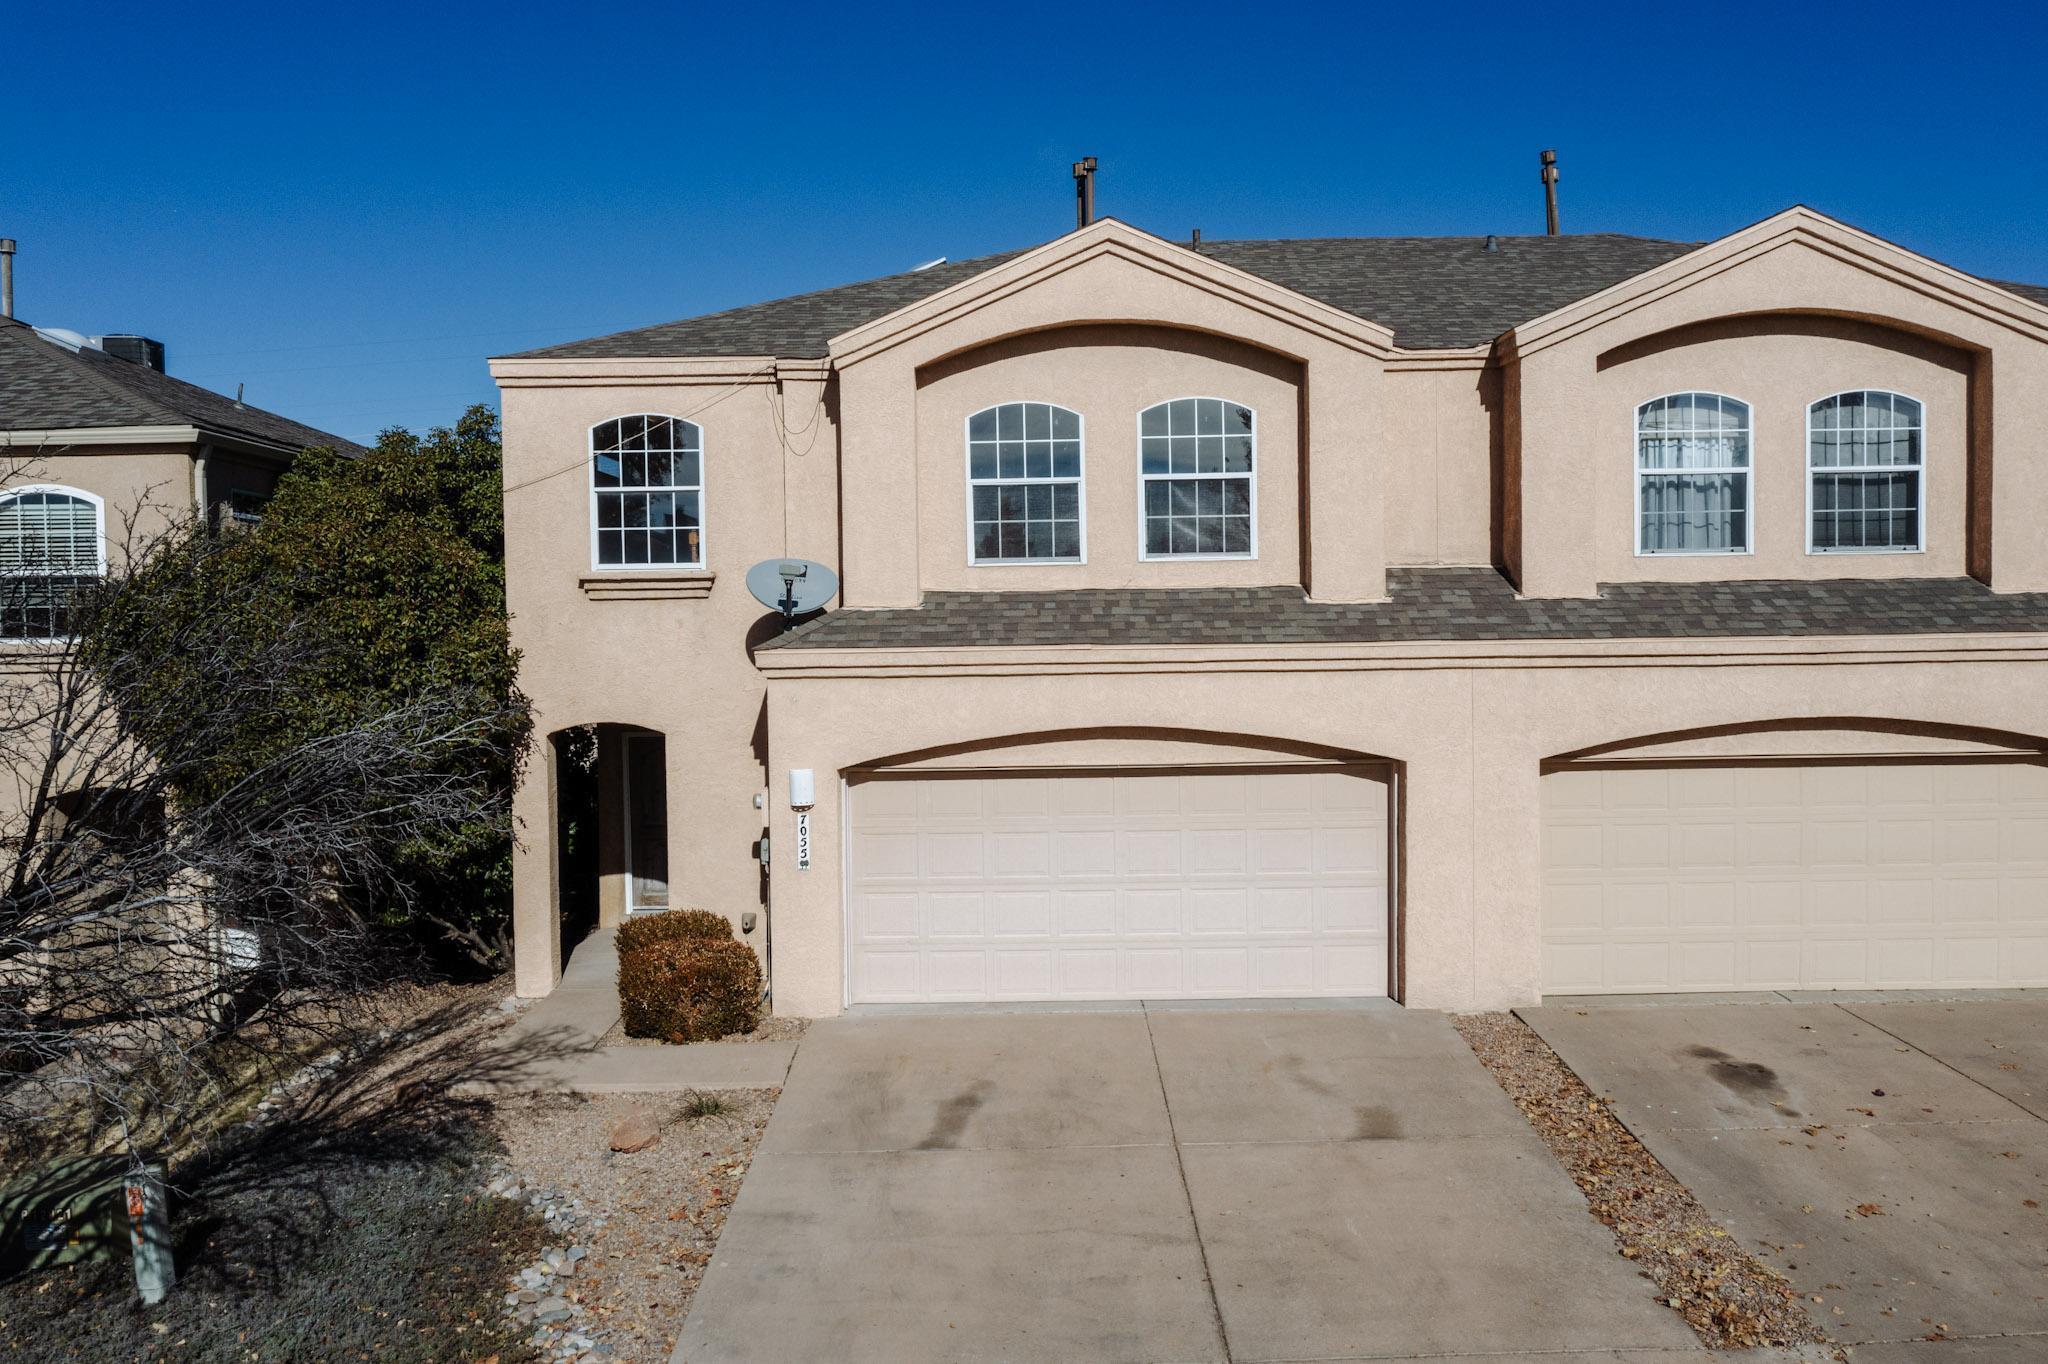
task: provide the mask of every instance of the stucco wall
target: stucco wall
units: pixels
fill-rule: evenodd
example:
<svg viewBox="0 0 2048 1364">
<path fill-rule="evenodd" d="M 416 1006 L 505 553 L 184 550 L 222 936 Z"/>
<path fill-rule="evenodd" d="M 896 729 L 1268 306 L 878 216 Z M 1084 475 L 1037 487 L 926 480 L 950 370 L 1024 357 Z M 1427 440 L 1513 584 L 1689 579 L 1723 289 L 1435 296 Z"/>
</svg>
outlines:
<svg viewBox="0 0 2048 1364">
<path fill-rule="evenodd" d="M 1456 367 L 1419 369 L 1389 368 L 1386 380 L 1385 431 L 1387 489 L 1385 507 L 1388 563 L 1394 565 L 1483 565 L 1491 562 L 1491 463 L 1497 439 L 1498 375 L 1477 357 Z"/>
<path fill-rule="evenodd" d="M 831 562 L 838 557 L 829 516 L 836 503 L 833 406 L 818 383 L 725 375 L 663 383 L 606 383 L 569 387 L 507 388 L 503 404 L 507 525 L 507 579 L 514 643 L 522 652 L 520 682 L 536 708 L 536 733 L 602 723 L 635 725 L 666 734 L 671 903 L 716 910 L 736 920 L 761 904 L 755 842 L 763 829 L 753 798 L 764 784 L 764 684 L 750 661 L 750 646 L 779 629 L 779 620 L 746 592 L 744 570 L 759 560 L 790 553 Z M 688 416 L 704 429 L 705 574 L 592 567 L 588 428 L 610 418 L 641 412 Z M 542 994 L 554 984 L 555 898 L 550 756 L 539 749 L 516 803 L 521 843 L 515 870 L 519 989 Z M 667 595 L 607 600 L 590 589 L 637 580 L 677 579 Z"/>
<path fill-rule="evenodd" d="M 192 456 L 186 447 L 73 447 L 70 451 L 7 452 L 3 461 L 5 489 L 34 485 L 68 487 L 97 495 L 103 502 L 103 520 L 110 560 L 118 558 L 124 545 L 143 545 L 176 519 L 188 515 L 192 507 Z"/>
<path fill-rule="evenodd" d="M 2048 589 L 2048 540 L 2024 529 L 2048 514 L 2048 448 L 2037 437 L 2048 417 L 2048 345 L 1973 301 L 1907 285 L 1894 275 L 1816 240 L 1790 238 L 1684 288 L 1651 294 L 1584 325 L 1562 320 L 1507 348 L 1519 372 L 1519 501 L 1523 589 L 1537 596 L 1587 596 L 1609 580 L 1943 575 L 1973 569 L 2001 591 Z M 1849 387 L 1894 387 L 1929 403 L 1929 550 L 1922 555 L 1805 555 L 1801 420 L 1806 403 Z M 1630 426 L 1635 402 L 1677 389 L 1715 386 L 1753 403 L 1758 418 L 1756 555 L 1634 557 Z M 1982 515 L 1966 521 L 1962 497 L 1982 495 Z"/>
<path fill-rule="evenodd" d="M 1058 329 L 1014 337 L 928 366 L 920 373 L 916 408 L 920 581 L 925 590 L 1045 590 L 1142 586 L 1270 585 L 1301 582 L 1299 409 L 1302 401 L 1301 365 L 1285 357 L 1210 334 L 1126 325 Z M 1140 559 L 1138 416 L 1146 407 L 1180 397 L 1217 397 L 1248 406 L 1255 412 L 1256 556 L 1251 560 Z M 1083 420 L 1084 563 L 975 565 L 969 559 L 965 422 L 970 414 L 1011 400 L 1049 402 L 1078 412 Z"/>
<path fill-rule="evenodd" d="M 1969 355 L 1912 334 L 1847 319 L 1766 315 L 1692 327 L 1603 353 L 1594 361 L 1589 451 L 1584 453 L 1598 505 L 1599 577 L 1604 582 L 1686 579 L 1961 576 L 1965 573 Z M 1913 397 L 1925 406 L 1925 550 L 1917 553 L 1807 553 L 1807 407 L 1816 400 L 1855 389 L 1882 389 Z M 1675 556 L 1635 553 L 1634 415 L 1638 404 L 1684 390 L 1715 392 L 1740 399 L 1751 406 L 1751 553 Z"/>
<path fill-rule="evenodd" d="M 1710 668 L 1678 655 L 1560 666 L 1498 659 L 1486 666 L 1342 663 L 1279 671 L 1253 664 L 1186 670 L 1111 665 L 1103 651 L 1089 650 L 1058 672 L 1033 676 L 862 676 L 878 659 L 844 676 L 776 674 L 770 688 L 771 770 L 810 766 L 820 779 L 810 871 L 778 866 L 771 886 L 775 1008 L 787 1014 L 832 1014 L 843 1008 L 842 812 L 831 777 L 894 752 L 1072 728 L 1080 718 L 1110 727 L 1158 724 L 1168 691 L 1175 724 L 1241 735 L 1251 722 L 1272 739 L 1372 754 L 1399 764 L 1405 999 L 1412 1006 L 1452 1009 L 1503 1007 L 1539 998 L 1541 929 L 1540 776 L 1545 759 L 1690 723 L 1702 727 L 1853 714 L 1932 726 L 1964 724 L 2039 736 L 2048 712 L 2048 659 L 2036 648 L 2020 662 L 1963 661 L 1945 644 L 1911 644 L 1889 663 L 1845 643 L 1837 659 L 1732 654 Z M 787 847 L 794 825 L 785 800 L 772 799 L 777 840 Z M 1005 749 L 988 757 L 991 766 L 1029 765 L 1033 749 Z M 1154 757 L 1168 763 L 1181 751 L 1166 743 Z M 941 665 L 937 654 L 920 660 L 920 672 Z M 1069 744 L 1048 750 L 1074 762 Z"/>
</svg>

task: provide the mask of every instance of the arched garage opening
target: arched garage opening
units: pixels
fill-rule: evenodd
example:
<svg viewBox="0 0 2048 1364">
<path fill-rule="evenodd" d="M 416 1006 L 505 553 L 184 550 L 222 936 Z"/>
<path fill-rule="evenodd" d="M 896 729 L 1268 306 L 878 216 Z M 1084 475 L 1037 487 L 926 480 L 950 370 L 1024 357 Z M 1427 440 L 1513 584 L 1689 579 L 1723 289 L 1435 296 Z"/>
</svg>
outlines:
<svg viewBox="0 0 2048 1364">
<path fill-rule="evenodd" d="M 1543 780 L 1543 989 L 1547 995 L 1680 992 L 1994 988 L 2048 985 L 2048 744 L 2036 736 L 1872 717 L 1821 718 L 1653 735 L 1562 755 L 1545 764 Z"/>
<path fill-rule="evenodd" d="M 1091 729 L 1009 736 L 882 758 L 847 772 L 846 969 L 848 1003 L 877 1003 L 1296 997 L 1375 998 L 1398 992 L 1398 765 L 1382 757 L 1261 737 L 1159 729 Z"/>
</svg>

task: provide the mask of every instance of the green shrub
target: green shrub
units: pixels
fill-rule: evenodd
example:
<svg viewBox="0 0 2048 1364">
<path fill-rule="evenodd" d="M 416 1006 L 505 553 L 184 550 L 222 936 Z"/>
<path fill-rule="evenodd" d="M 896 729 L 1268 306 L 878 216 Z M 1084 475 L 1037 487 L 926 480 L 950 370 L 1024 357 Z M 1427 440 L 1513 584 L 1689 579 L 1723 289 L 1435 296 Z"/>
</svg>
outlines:
<svg viewBox="0 0 2048 1364">
<path fill-rule="evenodd" d="M 620 953 L 618 983 L 624 1031 L 630 1036 L 679 1043 L 712 1039 L 752 1030 L 758 1022 L 762 978 L 759 962 L 752 948 L 728 935 L 722 940 L 699 938 L 657 942 Z"/>
<path fill-rule="evenodd" d="M 700 909 L 685 909 L 652 914 L 630 916 L 618 928 L 615 940 L 617 951 L 622 955 L 657 942 L 688 941 L 720 941 L 733 939 L 732 923 L 723 915 Z"/>
</svg>

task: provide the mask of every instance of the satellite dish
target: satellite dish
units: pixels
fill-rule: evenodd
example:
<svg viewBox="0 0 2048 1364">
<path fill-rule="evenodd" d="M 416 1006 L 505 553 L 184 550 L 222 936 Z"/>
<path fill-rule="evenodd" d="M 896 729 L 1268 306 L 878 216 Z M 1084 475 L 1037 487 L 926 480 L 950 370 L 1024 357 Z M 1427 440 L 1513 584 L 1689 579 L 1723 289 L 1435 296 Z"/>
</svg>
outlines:
<svg viewBox="0 0 2048 1364">
<path fill-rule="evenodd" d="M 835 572 L 823 563 L 795 558 L 766 560 L 753 566 L 746 574 L 746 584 L 751 594 L 766 606 L 782 613 L 786 622 L 799 615 L 821 609 L 838 591 L 839 583 Z"/>
</svg>

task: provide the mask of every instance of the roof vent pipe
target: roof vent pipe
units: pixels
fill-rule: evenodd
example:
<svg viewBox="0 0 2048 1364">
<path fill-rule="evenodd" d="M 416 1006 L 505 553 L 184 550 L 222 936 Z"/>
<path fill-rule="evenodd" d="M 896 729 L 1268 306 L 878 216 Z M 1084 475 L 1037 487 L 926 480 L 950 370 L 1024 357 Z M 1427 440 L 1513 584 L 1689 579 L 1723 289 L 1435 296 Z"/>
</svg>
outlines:
<svg viewBox="0 0 2048 1364">
<path fill-rule="evenodd" d="M 1559 212 L 1556 186 L 1559 178 L 1557 164 L 1557 152 L 1553 149 L 1545 149 L 1540 154 L 1541 176 L 1545 189 L 1546 235 L 1555 236 L 1560 235 Z"/>
<path fill-rule="evenodd" d="M 1087 228 L 1095 220 L 1094 177 L 1097 167 L 1097 157 L 1087 156 L 1073 163 L 1072 170 L 1076 191 L 1077 229 Z"/>
<path fill-rule="evenodd" d="M 1191 233 L 1191 248 L 1198 251 L 1200 250 L 1202 241 L 1202 231 L 1200 227 L 1194 227 Z"/>
<path fill-rule="evenodd" d="M 1497 253 L 1499 250 L 1499 241 L 1496 235 L 1490 234 L 1485 237 L 1483 250 L 1488 253 Z"/>
<path fill-rule="evenodd" d="M 0 238 L 0 318 L 12 318 L 14 314 L 14 280 L 13 259 L 17 249 L 16 240 L 9 238 Z"/>
</svg>

